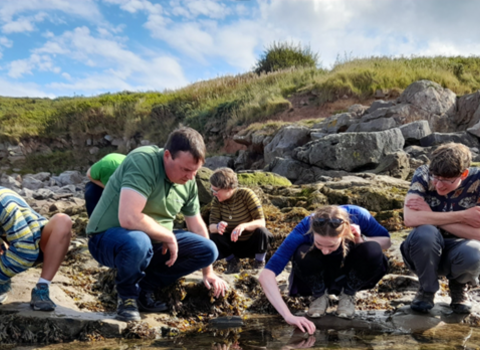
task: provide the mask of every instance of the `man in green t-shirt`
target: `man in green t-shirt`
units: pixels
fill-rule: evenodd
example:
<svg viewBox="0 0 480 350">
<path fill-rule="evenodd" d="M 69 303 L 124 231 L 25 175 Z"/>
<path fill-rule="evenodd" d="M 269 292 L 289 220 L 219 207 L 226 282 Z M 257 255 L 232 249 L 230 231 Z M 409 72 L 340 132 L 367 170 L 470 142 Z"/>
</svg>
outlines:
<svg viewBox="0 0 480 350">
<path fill-rule="evenodd" d="M 88 217 L 91 217 L 92 213 L 96 206 L 110 177 L 124 160 L 126 156 L 122 154 L 115 153 L 111 153 L 101 159 L 90 167 L 87 172 L 87 176 L 90 180 L 85 187 L 85 200 Z"/>
<path fill-rule="evenodd" d="M 209 238 L 206 226 L 201 216 L 195 175 L 203 164 L 206 150 L 202 136 L 196 131 L 190 128 L 181 128 L 171 133 L 164 149 L 153 146 L 141 147 L 131 151 L 109 180 L 87 226 L 87 235 L 89 235 L 89 249 L 93 257 L 103 265 L 117 269 L 116 284 L 118 295 L 117 318 L 126 321 L 140 321 L 139 309 L 143 311 L 158 312 L 168 309 L 166 303 L 155 299 L 154 290 L 168 286 L 179 278 L 202 268 L 204 283 L 208 289 L 213 287 L 215 296 L 224 295 L 228 285 L 214 273 L 211 264 L 217 259 L 218 251 L 214 243 Z M 188 230 L 173 230 L 173 222 L 176 215 L 181 212 L 184 216 Z"/>
</svg>

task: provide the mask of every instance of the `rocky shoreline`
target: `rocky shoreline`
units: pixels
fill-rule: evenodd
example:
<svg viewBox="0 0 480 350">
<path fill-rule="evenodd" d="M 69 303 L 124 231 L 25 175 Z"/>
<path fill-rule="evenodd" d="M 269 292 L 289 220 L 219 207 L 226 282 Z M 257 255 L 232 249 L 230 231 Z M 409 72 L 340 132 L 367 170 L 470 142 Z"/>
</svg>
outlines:
<svg viewBox="0 0 480 350">
<path fill-rule="evenodd" d="M 450 313 L 446 280 L 442 280 L 435 308 L 427 315 L 413 313 L 408 306 L 418 288 L 418 280 L 405 267 L 398 247 L 409 231 L 403 226 L 403 203 L 413 169 L 428 162 L 430 152 L 440 144 L 451 141 L 465 143 L 472 151 L 475 161 L 479 161 L 480 100 L 478 93 L 458 98 L 450 91 L 433 82 L 421 81 L 410 85 L 396 101 L 376 101 L 370 106 L 353 105 L 347 112 L 334 115 L 310 127 L 293 124 L 273 129 L 267 125 L 246 129 L 235 136 L 233 140 L 248 147 L 235 157 L 221 156 L 209 158 L 196 177 L 204 220 L 208 220 L 209 204 L 212 198 L 208 180 L 212 170 L 222 166 L 229 166 L 237 170 L 240 184 L 252 188 L 262 201 L 268 227 L 275 236 L 273 247 L 267 254 L 267 260 L 295 225 L 318 206 L 328 204 L 355 204 L 367 208 L 392 235 L 393 246 L 386 252 L 390 262 L 390 271 L 373 290 L 357 293 L 357 315 L 354 320 L 341 320 L 331 315 L 315 321 L 318 327 L 371 329 L 389 332 L 414 332 L 432 328 L 445 323 L 463 323 L 474 326 L 480 326 L 480 290 L 470 291 L 475 303 L 471 316 Z M 115 272 L 100 265 L 89 255 L 85 233 L 87 218 L 83 193 L 88 178 L 78 171 L 67 171 L 56 176 L 46 172 L 21 176 L 14 173 L 0 175 L 0 185 L 12 189 L 22 195 L 35 210 L 48 218 L 59 212 L 69 214 L 73 221 L 73 240 L 67 256 L 52 284 L 51 293 L 58 306 L 53 313 L 32 312 L 29 307 L 30 291 L 41 271 L 36 267 L 13 279 L 13 290 L 7 302 L 0 306 L 0 343 L 46 343 L 79 340 L 96 340 L 114 337 L 156 339 L 192 331 L 200 332 L 208 325 L 239 327 L 244 317 L 276 313 L 264 295 L 258 282 L 258 271 L 252 269 L 248 261 L 242 261 L 242 272 L 237 275 L 224 275 L 225 264 L 219 261 L 214 264 L 215 271 L 226 279 L 231 287 L 225 298 L 215 299 L 202 284 L 201 272 L 194 273 L 158 293 L 169 302 L 170 312 L 160 314 L 142 314 L 142 322 L 127 324 L 113 319 L 116 305 L 116 293 L 113 282 Z M 285 296 L 288 306 L 301 315 L 309 303 L 308 298 L 290 298 Z M 281 289 L 285 292 L 288 276 L 288 268 L 277 278 Z M 180 215 L 174 224 L 178 228 L 184 227 L 183 219 Z"/>
</svg>

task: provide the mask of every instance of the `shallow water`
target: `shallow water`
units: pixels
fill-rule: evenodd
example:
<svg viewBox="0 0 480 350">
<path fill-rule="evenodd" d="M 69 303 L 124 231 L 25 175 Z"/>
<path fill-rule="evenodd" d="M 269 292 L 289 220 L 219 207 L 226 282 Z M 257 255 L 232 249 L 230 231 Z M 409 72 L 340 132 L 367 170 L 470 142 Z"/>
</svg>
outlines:
<svg viewBox="0 0 480 350">
<path fill-rule="evenodd" d="M 411 334 L 360 331 L 353 329 L 318 329 L 312 337 L 298 331 L 284 323 L 280 317 L 262 317 L 245 320 L 244 326 L 237 328 L 230 328 L 220 329 L 210 326 L 205 330 L 187 334 L 171 339 L 149 340 L 113 340 L 83 343 L 77 342 L 44 346 L 23 346 L 1 347 L 7 349 L 25 350 L 42 349 L 71 350 L 79 348 L 105 350 L 153 349 L 160 350 L 166 349 L 225 350 L 257 350 L 261 349 L 282 350 L 301 348 L 306 349 L 372 349 L 376 350 L 387 349 L 409 350 L 450 349 L 480 349 L 480 329 L 461 325 L 441 325 L 421 333 Z"/>
</svg>

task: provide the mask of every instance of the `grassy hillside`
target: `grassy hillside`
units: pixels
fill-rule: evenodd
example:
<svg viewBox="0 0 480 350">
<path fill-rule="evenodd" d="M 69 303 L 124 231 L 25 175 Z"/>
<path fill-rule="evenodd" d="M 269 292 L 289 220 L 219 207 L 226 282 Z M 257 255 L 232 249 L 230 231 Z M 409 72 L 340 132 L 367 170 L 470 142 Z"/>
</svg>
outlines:
<svg viewBox="0 0 480 350">
<path fill-rule="evenodd" d="M 344 95 L 371 98 L 377 89 L 402 90 L 415 81 L 422 79 L 433 80 L 461 95 L 480 90 L 480 57 L 474 57 L 424 57 L 402 58 L 373 57 L 368 59 L 352 59 L 337 63 L 331 70 L 317 69 L 292 69 L 259 76 L 253 73 L 223 77 L 190 85 L 182 89 L 160 93 L 154 92 L 109 94 L 87 98 L 83 97 L 48 99 L 16 98 L 0 97 L 0 138 L 17 140 L 22 138 L 35 136 L 48 138 L 61 137 L 67 138 L 82 135 L 99 135 L 103 133 L 129 138 L 135 135 L 161 144 L 169 132 L 180 123 L 189 125 L 204 133 L 214 126 L 221 129 L 265 121 L 274 114 L 290 108 L 288 97 L 294 94 L 315 90 L 318 104 L 334 100 Z"/>
</svg>

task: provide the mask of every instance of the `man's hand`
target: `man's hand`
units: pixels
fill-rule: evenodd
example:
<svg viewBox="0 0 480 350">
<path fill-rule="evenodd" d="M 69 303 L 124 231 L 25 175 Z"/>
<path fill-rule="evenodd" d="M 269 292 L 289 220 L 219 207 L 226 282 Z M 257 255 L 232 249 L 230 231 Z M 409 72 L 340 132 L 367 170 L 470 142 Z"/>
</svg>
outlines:
<svg viewBox="0 0 480 350">
<path fill-rule="evenodd" d="M 405 202 L 405 206 L 412 210 L 421 211 L 432 211 L 429 205 L 427 204 L 423 198 L 415 196 L 415 197 L 410 198 Z"/>
<path fill-rule="evenodd" d="M 289 324 L 297 327 L 303 332 L 309 332 L 307 333 L 312 334 L 314 333 L 316 329 L 315 324 L 306 318 L 304 317 L 300 317 L 292 315 L 290 315 L 284 319 Z"/>
<path fill-rule="evenodd" d="M 245 225 L 243 224 L 239 224 L 232 232 L 231 237 L 231 241 L 234 242 L 238 241 L 238 239 L 242 233 L 245 229 Z"/>
<path fill-rule="evenodd" d="M 207 274 L 204 274 L 203 279 L 205 285 L 209 290 L 213 287 L 214 295 L 217 299 L 220 295 L 225 296 L 225 292 L 228 288 L 228 284 L 222 279 L 217 276 L 214 272 L 211 272 Z"/>
<path fill-rule="evenodd" d="M 224 232 L 228 225 L 228 223 L 224 221 L 222 221 L 217 224 L 217 228 L 218 234 L 223 235 Z"/>
<path fill-rule="evenodd" d="M 168 250 L 170 254 L 170 258 L 165 264 L 169 267 L 171 267 L 175 262 L 178 256 L 178 246 L 177 241 L 174 235 L 173 236 L 173 240 L 169 242 L 163 242 L 162 245 L 162 254 L 165 255 L 167 251 Z"/>
<path fill-rule="evenodd" d="M 480 228 L 480 207 L 476 206 L 471 208 L 467 209 L 462 212 L 463 216 L 463 223 L 464 223 L 475 228 Z"/>
</svg>

